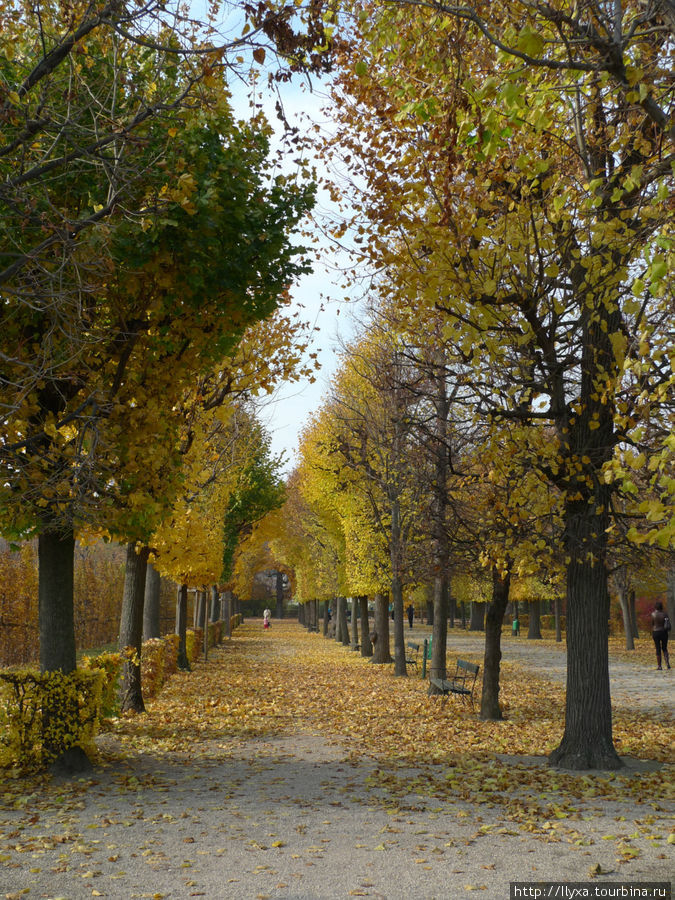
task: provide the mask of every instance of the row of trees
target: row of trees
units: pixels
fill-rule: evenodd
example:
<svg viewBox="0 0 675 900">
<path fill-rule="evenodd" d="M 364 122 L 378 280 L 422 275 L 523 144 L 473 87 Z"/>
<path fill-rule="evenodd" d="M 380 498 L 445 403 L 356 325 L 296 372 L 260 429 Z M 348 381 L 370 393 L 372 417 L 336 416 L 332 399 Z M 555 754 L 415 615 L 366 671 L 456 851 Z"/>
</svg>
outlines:
<svg viewBox="0 0 675 900">
<path fill-rule="evenodd" d="M 512 576 L 531 573 L 565 588 L 568 655 L 565 735 L 550 760 L 569 768 L 621 766 L 612 739 L 607 647 L 610 574 L 639 565 L 670 571 L 675 531 L 673 461 L 673 327 L 674 23 L 672 4 L 625 2 L 447 4 L 359 1 L 343 5 L 350 22 L 334 88 L 336 126 L 323 151 L 351 180 L 334 188 L 336 202 L 347 192 L 353 212 L 334 228 L 337 239 L 352 235 L 368 273 L 371 312 L 367 336 L 347 348 L 329 400 L 304 437 L 292 517 L 299 529 L 286 541 L 303 597 L 391 592 L 396 613 L 395 672 L 404 675 L 402 586 L 432 577 L 435 587 L 433 674 L 444 671 L 448 571 L 482 565 L 491 575 L 493 590 L 488 616 L 482 714 L 498 717 L 499 634 Z"/>
<path fill-rule="evenodd" d="M 314 188 L 305 168 L 284 176 L 270 150 L 271 128 L 260 113 L 247 122 L 235 121 L 227 81 L 283 42 L 285 70 L 312 65 L 312 47 L 325 40 L 321 19 L 300 10 L 292 18 L 274 5 L 256 10 L 236 4 L 207 5 L 202 22 L 186 16 L 178 3 L 134 4 L 75 2 L 44 7 L 8 2 L 0 10 L 0 109 L 3 117 L 0 162 L 0 532 L 14 543 L 38 537 L 40 662 L 43 671 L 72 672 L 76 666 L 73 596 L 73 560 L 77 534 L 102 535 L 128 546 L 119 643 L 140 650 L 146 563 L 153 556 L 159 569 L 181 583 L 209 584 L 227 577 L 236 540 L 262 510 L 281 502 L 276 465 L 247 397 L 271 389 L 279 378 L 298 378 L 306 340 L 302 325 L 284 312 L 289 286 L 309 265 L 293 234 L 313 203 Z M 126 705 L 142 705 L 138 652 L 126 668 Z M 228 14 L 227 31 L 220 34 L 214 24 Z"/>
</svg>

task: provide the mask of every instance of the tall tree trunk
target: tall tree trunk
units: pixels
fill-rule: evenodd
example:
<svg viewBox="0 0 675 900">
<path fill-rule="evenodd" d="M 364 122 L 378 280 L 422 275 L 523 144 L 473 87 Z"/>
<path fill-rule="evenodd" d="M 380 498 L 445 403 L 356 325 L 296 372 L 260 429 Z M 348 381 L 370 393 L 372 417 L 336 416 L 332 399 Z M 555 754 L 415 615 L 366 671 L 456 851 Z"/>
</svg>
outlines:
<svg viewBox="0 0 675 900">
<path fill-rule="evenodd" d="M 401 557 L 402 553 L 400 517 L 400 501 L 396 496 L 391 505 L 390 554 L 392 573 L 391 591 L 394 614 L 394 675 L 403 677 L 407 677 L 407 670 L 405 648 L 403 595 L 401 575 Z"/>
<path fill-rule="evenodd" d="M 469 631 L 483 631 L 485 627 L 485 619 L 486 603 L 482 601 L 481 602 L 471 601 Z"/>
<path fill-rule="evenodd" d="M 359 650 L 359 628 L 358 621 L 359 601 L 357 597 L 352 598 L 351 607 L 351 646 L 352 650 Z"/>
<path fill-rule="evenodd" d="M 608 493 L 600 491 L 594 507 L 588 501 L 570 502 L 566 514 L 566 545 L 570 559 L 567 569 L 566 633 L 567 637 L 567 678 L 565 730 L 560 744 L 549 757 L 551 764 L 570 769 L 616 769 L 623 766 L 613 744 L 608 658 L 608 636 L 609 596 L 605 563 Z"/>
<path fill-rule="evenodd" d="M 148 560 L 146 572 L 145 593 L 143 608 L 143 641 L 160 637 L 160 574 Z"/>
<path fill-rule="evenodd" d="M 360 605 L 361 621 L 361 657 L 371 658 L 373 654 L 373 647 L 370 638 L 369 613 L 368 610 L 368 599 L 367 595 L 361 595 L 358 599 Z"/>
<path fill-rule="evenodd" d="M 492 577 L 493 582 L 492 599 L 487 608 L 485 646 L 483 668 L 483 679 L 480 714 L 480 718 L 486 720 L 501 720 L 503 716 L 499 701 L 500 684 L 501 638 L 503 622 L 509 595 L 510 583 L 510 572 L 501 573 L 494 567 Z"/>
<path fill-rule="evenodd" d="M 428 586 L 427 595 L 425 598 L 425 609 L 424 614 L 427 625 L 433 627 L 434 621 L 434 590 L 433 586 Z"/>
<path fill-rule="evenodd" d="M 623 620 L 625 639 L 625 649 L 630 650 L 635 650 L 633 635 L 633 629 L 630 611 L 628 576 L 628 571 L 627 566 L 623 565 L 615 574 L 613 580 L 617 590 Z"/>
<path fill-rule="evenodd" d="M 217 585 L 212 585 L 211 588 L 210 622 L 213 623 L 217 622 L 219 618 L 219 594 Z"/>
<path fill-rule="evenodd" d="M 636 597 L 635 590 L 631 589 L 629 593 L 629 609 L 632 633 L 635 640 L 639 637 L 637 616 L 636 611 Z"/>
<path fill-rule="evenodd" d="M 324 637 L 328 637 L 328 630 L 329 618 L 330 604 L 328 600 L 325 600 L 324 603 L 323 620 L 322 625 L 322 632 Z"/>
<path fill-rule="evenodd" d="M 179 669 L 190 671 L 190 665 L 187 655 L 186 640 L 188 609 L 188 588 L 187 584 L 182 584 L 178 589 L 177 593 L 176 616 L 176 633 L 179 638 L 178 646 L 177 663 Z"/>
<path fill-rule="evenodd" d="M 222 594 L 221 601 L 221 613 L 224 623 L 224 633 L 226 638 L 229 639 L 232 637 L 232 625 L 231 621 L 232 613 L 232 592 L 226 589 Z"/>
<path fill-rule="evenodd" d="M 555 638 L 556 642 L 562 642 L 562 637 L 561 621 L 562 601 L 561 596 L 557 594 L 554 601 L 555 631 Z"/>
<path fill-rule="evenodd" d="M 56 671 L 70 673 L 76 670 L 76 650 L 74 620 L 74 557 L 75 541 L 72 529 L 68 531 L 46 531 L 40 534 L 38 540 L 38 559 L 39 563 L 38 582 L 40 661 L 41 672 Z"/>
<path fill-rule="evenodd" d="M 73 531 L 68 530 L 40 532 L 38 540 L 38 596 L 39 618 L 40 664 L 41 672 L 61 672 L 68 675 L 76 670 L 76 650 L 74 620 L 74 555 L 75 543 Z M 42 713 L 43 743 L 46 756 L 53 761 L 52 765 L 54 772 L 68 774 L 83 773 L 92 769 L 91 763 L 81 746 L 64 747 L 61 738 L 51 739 L 52 727 L 56 735 L 61 735 L 66 722 L 79 720 L 78 708 L 67 709 L 60 703 L 52 705 L 45 701 Z"/>
<path fill-rule="evenodd" d="M 430 678 L 446 679 L 447 675 L 446 659 L 447 647 L 447 627 L 449 596 L 449 587 L 446 567 L 441 567 L 434 579 L 434 612 L 432 634 L 432 651 L 430 665 Z M 430 685 L 430 693 L 435 692 L 434 688 Z"/>
<path fill-rule="evenodd" d="M 336 630 L 336 640 L 347 647 L 350 643 L 349 630 L 347 616 L 347 601 L 345 596 L 339 596 L 337 603 L 337 609 L 338 627 Z"/>
<path fill-rule="evenodd" d="M 283 601 L 284 597 L 283 584 L 283 573 L 277 571 L 276 576 L 276 617 L 280 620 L 282 619 L 284 614 Z"/>
<path fill-rule="evenodd" d="M 446 665 L 447 637 L 450 586 L 449 581 L 449 548 L 446 524 L 448 497 L 447 491 L 448 461 L 448 429 L 449 407 L 445 366 L 441 364 L 436 379 L 436 392 L 434 402 L 436 415 L 435 426 L 434 463 L 435 475 L 432 502 L 432 561 L 434 576 L 432 591 L 433 604 L 431 617 L 432 633 L 432 651 L 430 663 L 430 678 L 446 679 Z M 452 623 L 454 626 L 454 601 L 452 607 Z M 430 686 L 430 692 L 436 690 Z"/>
<path fill-rule="evenodd" d="M 625 650 L 634 650 L 635 646 L 633 636 L 633 631 L 630 612 L 628 593 L 627 589 L 622 585 L 618 590 L 625 636 Z"/>
<path fill-rule="evenodd" d="M 376 638 L 374 645 L 374 651 L 371 662 L 379 664 L 390 663 L 392 660 L 390 652 L 389 627 L 388 604 L 388 600 L 387 596 L 381 593 L 376 593 L 374 597 L 375 612 L 374 615 L 374 631 Z"/>
<path fill-rule="evenodd" d="M 145 709 L 142 693 L 141 674 L 141 663 L 143 620 L 143 606 L 145 594 L 145 585 L 149 548 L 145 546 L 136 551 L 136 542 L 127 543 L 124 587 L 118 644 L 121 651 L 126 650 L 133 655 L 124 661 L 121 683 L 120 707 L 122 711 L 132 710 L 144 713 Z"/>
<path fill-rule="evenodd" d="M 528 615 L 529 619 L 528 624 L 528 639 L 542 640 L 540 621 L 540 601 L 538 598 L 537 600 L 533 600 L 528 603 Z"/>
<path fill-rule="evenodd" d="M 466 629 L 466 605 L 464 601 L 460 601 L 460 617 L 461 625 L 462 629 Z"/>
</svg>

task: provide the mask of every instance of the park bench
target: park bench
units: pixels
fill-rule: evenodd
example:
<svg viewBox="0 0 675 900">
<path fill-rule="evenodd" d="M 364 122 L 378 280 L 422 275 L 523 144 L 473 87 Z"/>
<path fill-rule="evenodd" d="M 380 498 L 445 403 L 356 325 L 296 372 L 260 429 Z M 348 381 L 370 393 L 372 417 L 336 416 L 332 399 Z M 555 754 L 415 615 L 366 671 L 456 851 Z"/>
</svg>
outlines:
<svg viewBox="0 0 675 900">
<path fill-rule="evenodd" d="M 429 693 L 433 685 L 445 700 L 450 693 L 459 696 L 463 701 L 468 699 L 473 706 L 473 693 L 479 669 L 479 665 L 459 659 L 457 661 L 455 673 L 450 680 L 433 678 L 430 679 Z"/>
<path fill-rule="evenodd" d="M 418 662 L 418 658 L 420 647 L 420 643 L 411 642 L 406 643 L 406 666 L 414 666 L 417 670 Z"/>
</svg>

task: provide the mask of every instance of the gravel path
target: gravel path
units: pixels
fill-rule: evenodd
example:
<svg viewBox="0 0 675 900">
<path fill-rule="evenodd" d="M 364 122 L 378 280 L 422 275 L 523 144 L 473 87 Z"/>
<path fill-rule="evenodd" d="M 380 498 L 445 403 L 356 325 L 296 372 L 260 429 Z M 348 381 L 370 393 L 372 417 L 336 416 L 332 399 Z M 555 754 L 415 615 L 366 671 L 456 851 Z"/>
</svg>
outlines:
<svg viewBox="0 0 675 900">
<path fill-rule="evenodd" d="M 614 704 L 657 714 L 664 712 L 675 716 L 675 669 L 658 671 L 655 666 L 649 667 L 641 663 L 618 659 L 610 655 L 609 667 L 611 696 Z M 558 644 L 550 642 L 542 643 L 521 637 L 515 638 L 509 636 L 502 639 L 503 661 L 516 663 L 544 677 L 566 683 L 566 649 L 564 643 Z M 477 653 L 482 655 L 484 640 L 483 634 L 451 631 L 448 635 L 448 651 L 452 653 Z M 419 636 L 424 635 L 420 628 Z"/>
<path fill-rule="evenodd" d="M 391 772 L 411 791 L 389 792 L 375 761 L 350 758 L 348 745 L 300 731 L 295 734 L 234 744 L 203 744 L 199 755 L 143 753 L 117 759 L 114 737 L 100 737 L 101 750 L 108 761 L 92 778 L 56 781 L 48 791 L 32 793 L 13 809 L 0 808 L 0 898 L 88 900 L 94 896 L 121 900 L 204 897 L 214 900 L 282 899 L 287 900 L 336 900 L 356 896 L 393 900 L 450 900 L 481 896 L 495 900 L 508 900 L 510 881 L 569 881 L 595 887 L 605 882 L 671 881 L 674 869 L 673 846 L 666 840 L 672 828 L 673 804 L 639 790 L 644 771 L 658 769 L 658 764 L 629 762 L 628 769 L 616 777 L 636 786 L 633 802 L 600 799 L 595 790 L 601 775 L 569 776 L 581 790 L 571 803 L 567 792 L 559 798 L 565 812 L 544 822 L 538 814 L 540 796 L 532 794 L 532 821 L 514 824 L 502 799 L 477 805 L 422 791 L 421 769 Z M 564 651 L 521 641 L 505 647 L 505 656 L 558 679 Z M 528 771 L 547 769 L 544 759 L 512 758 L 495 764 L 522 768 L 525 792 Z M 452 652 L 476 649 L 478 637 L 451 636 Z M 636 676 L 632 664 L 620 664 L 611 677 L 629 682 Z M 426 767 L 432 781 L 447 778 L 447 769 Z M 549 788 L 555 798 L 557 776 L 551 771 Z M 672 779 L 673 767 L 664 767 L 664 779 Z M 631 684 L 625 702 L 635 702 Z"/>
</svg>

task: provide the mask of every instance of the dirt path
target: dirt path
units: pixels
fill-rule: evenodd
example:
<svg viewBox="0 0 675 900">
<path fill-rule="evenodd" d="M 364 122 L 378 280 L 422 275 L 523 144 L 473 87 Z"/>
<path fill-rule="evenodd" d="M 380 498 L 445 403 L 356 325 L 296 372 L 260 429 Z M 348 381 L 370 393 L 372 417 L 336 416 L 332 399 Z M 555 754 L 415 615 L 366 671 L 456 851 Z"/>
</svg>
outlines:
<svg viewBox="0 0 675 900">
<path fill-rule="evenodd" d="M 157 721 L 156 741 L 121 740 L 110 733 L 99 738 L 103 763 L 92 777 L 34 785 L 21 794 L 6 784 L 0 809 L 0 897 L 81 900 L 99 896 L 119 900 L 204 897 L 214 900 L 341 900 L 355 895 L 388 900 L 460 900 L 476 896 L 508 900 L 510 882 L 568 881 L 597 887 L 604 883 L 671 882 L 674 850 L 667 840 L 672 827 L 673 803 L 656 795 L 655 786 L 672 779 L 673 768 L 635 760 L 621 774 L 591 773 L 565 776 L 548 769 L 543 758 L 499 758 L 474 764 L 470 749 L 453 763 L 411 765 L 392 756 L 356 754 L 348 731 L 333 735 L 308 728 L 301 707 L 281 711 L 266 733 L 255 733 L 256 721 L 237 732 L 207 724 L 195 738 L 188 718 L 177 734 L 168 712 L 159 707 L 149 715 Z M 289 672 L 299 670 L 301 654 L 314 653 L 317 674 L 324 665 L 337 702 L 341 696 L 339 674 L 352 653 L 287 625 L 261 641 L 256 623 L 246 623 L 230 646 L 215 653 L 174 688 L 185 703 L 208 707 L 218 702 L 213 685 L 231 685 L 242 696 L 266 674 L 268 689 L 308 691 L 312 685 L 288 685 Z M 463 789 L 475 775 L 485 790 Z M 162 728 L 173 735 L 171 744 L 161 742 Z M 271 705 L 259 713 L 271 718 L 275 708 Z"/>
</svg>

